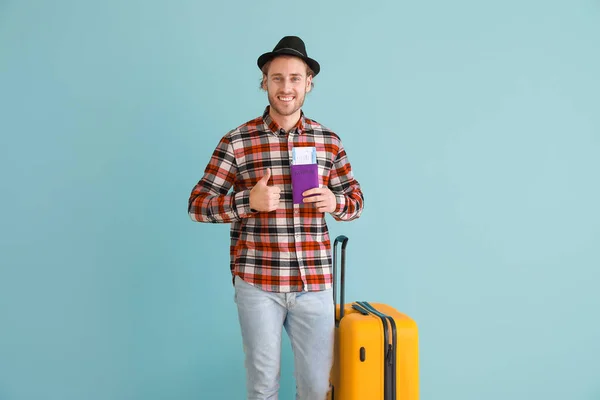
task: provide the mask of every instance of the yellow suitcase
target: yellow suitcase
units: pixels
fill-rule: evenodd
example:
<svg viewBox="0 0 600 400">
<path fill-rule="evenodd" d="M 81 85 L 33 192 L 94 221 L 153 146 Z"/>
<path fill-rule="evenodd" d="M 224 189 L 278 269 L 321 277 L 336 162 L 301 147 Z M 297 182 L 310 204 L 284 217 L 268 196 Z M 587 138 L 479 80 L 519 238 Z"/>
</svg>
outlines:
<svg viewBox="0 0 600 400">
<path fill-rule="evenodd" d="M 334 301 L 336 308 L 335 356 L 330 378 L 331 389 L 327 399 L 334 400 L 419 400 L 418 328 L 416 321 L 389 305 L 379 303 L 357 302 L 345 304 L 345 250 L 349 238 L 342 235 L 335 239 L 333 259 L 334 269 Z M 341 264 L 340 303 L 344 307 L 337 306 L 337 266 L 337 245 L 342 243 Z"/>
</svg>

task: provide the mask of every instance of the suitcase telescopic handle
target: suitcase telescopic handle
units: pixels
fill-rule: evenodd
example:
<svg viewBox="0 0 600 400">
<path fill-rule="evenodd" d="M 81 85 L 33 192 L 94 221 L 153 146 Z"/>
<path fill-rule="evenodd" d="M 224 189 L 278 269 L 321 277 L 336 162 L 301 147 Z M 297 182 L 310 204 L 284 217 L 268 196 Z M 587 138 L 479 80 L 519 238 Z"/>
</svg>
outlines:
<svg viewBox="0 0 600 400">
<path fill-rule="evenodd" d="M 345 293 L 345 274 L 346 252 L 346 248 L 348 241 L 348 237 L 341 235 L 336 238 L 334 242 L 333 265 L 333 289 L 334 311 L 334 318 L 336 325 L 339 324 L 344 315 Z M 341 255 L 340 288 L 340 306 L 339 321 L 337 317 L 337 269 L 337 248 L 339 243 L 341 243 Z"/>
</svg>

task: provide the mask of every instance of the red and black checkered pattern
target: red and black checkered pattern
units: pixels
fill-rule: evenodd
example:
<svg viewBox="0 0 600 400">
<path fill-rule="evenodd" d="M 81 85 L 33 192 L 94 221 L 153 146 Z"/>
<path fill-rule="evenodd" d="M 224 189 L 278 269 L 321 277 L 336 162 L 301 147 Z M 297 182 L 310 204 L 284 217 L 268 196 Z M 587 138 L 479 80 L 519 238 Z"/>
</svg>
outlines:
<svg viewBox="0 0 600 400">
<path fill-rule="evenodd" d="M 336 210 L 331 214 L 336 221 L 348 221 L 358 218 L 363 210 L 364 198 L 358 181 L 354 178 L 348 158 L 338 135 L 316 122 L 305 117 L 303 112 L 297 126 L 288 133 L 284 132 L 269 115 L 269 106 L 263 115 L 242 125 L 223 136 L 216 147 L 200 181 L 194 186 L 189 199 L 188 211 L 191 219 L 198 222 L 217 223 L 231 223 L 230 267 L 233 276 L 238 275 L 247 282 L 267 291 L 280 292 L 318 291 L 332 287 L 330 239 L 324 213 L 318 212 L 312 204 L 293 205 L 290 172 L 293 147 L 316 147 L 320 185 L 329 187 L 337 199 Z M 264 174 L 266 168 L 271 168 L 271 178 L 267 184 L 281 187 L 281 197 L 278 210 L 270 212 L 257 212 L 249 208 L 249 192 Z"/>
</svg>

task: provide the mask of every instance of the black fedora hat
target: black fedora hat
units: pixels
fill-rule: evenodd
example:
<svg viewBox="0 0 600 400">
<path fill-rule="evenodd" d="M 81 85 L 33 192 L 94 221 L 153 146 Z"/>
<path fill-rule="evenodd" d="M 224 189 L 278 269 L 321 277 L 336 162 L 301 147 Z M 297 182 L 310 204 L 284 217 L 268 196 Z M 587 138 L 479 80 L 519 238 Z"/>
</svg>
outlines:
<svg viewBox="0 0 600 400">
<path fill-rule="evenodd" d="M 315 77 L 320 71 L 320 64 L 315 60 L 308 57 L 304 43 L 301 38 L 294 36 L 284 36 L 275 47 L 272 52 L 268 52 L 263 54 L 258 58 L 257 63 L 258 67 L 262 70 L 262 67 L 270 60 L 281 55 L 289 55 L 299 57 L 305 61 L 313 72 Z"/>
</svg>

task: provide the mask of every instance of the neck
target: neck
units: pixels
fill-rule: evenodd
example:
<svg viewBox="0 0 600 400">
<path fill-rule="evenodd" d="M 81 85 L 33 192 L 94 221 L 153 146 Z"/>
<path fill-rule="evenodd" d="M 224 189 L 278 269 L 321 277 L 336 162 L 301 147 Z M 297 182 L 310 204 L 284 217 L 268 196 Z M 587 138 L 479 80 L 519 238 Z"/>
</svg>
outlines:
<svg viewBox="0 0 600 400">
<path fill-rule="evenodd" d="M 298 122 L 300 118 L 301 114 L 300 109 L 293 114 L 288 116 L 284 116 L 279 114 L 271 107 L 269 113 L 271 117 L 277 124 L 279 126 L 287 132 L 289 132 Z"/>
</svg>

